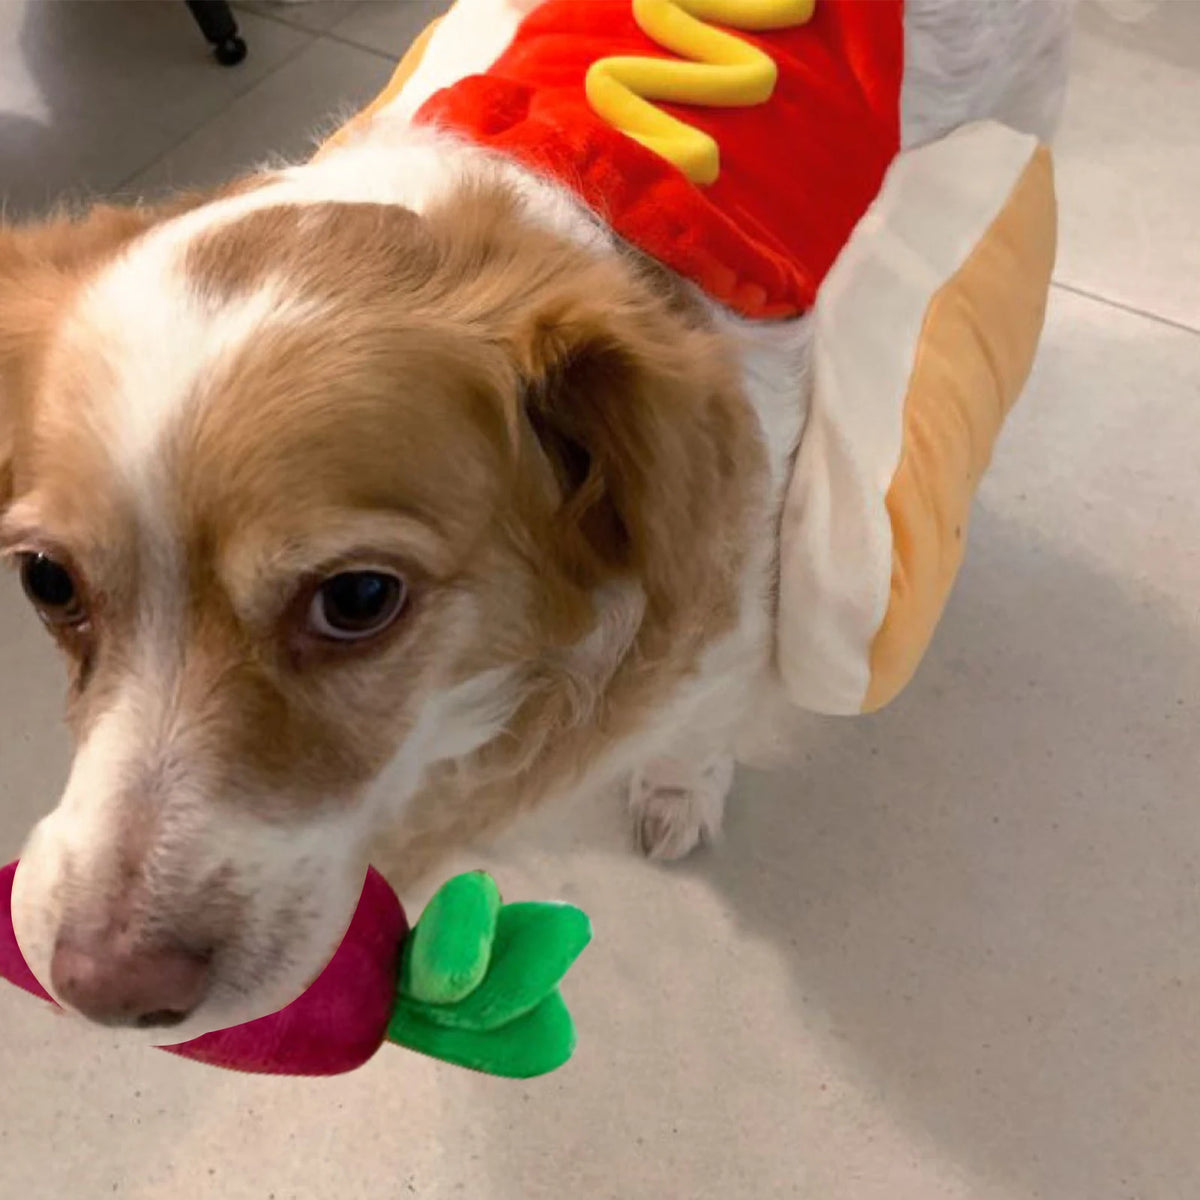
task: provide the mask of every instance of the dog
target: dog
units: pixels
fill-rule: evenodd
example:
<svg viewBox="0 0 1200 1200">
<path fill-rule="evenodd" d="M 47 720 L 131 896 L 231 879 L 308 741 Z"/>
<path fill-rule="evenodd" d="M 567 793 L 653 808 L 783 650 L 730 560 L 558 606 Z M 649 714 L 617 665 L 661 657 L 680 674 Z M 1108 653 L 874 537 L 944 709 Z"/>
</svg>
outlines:
<svg viewBox="0 0 1200 1200">
<path fill-rule="evenodd" d="M 182 1041 L 282 1007 L 321 970 L 353 910 L 372 845 L 386 835 L 403 885 L 453 847 L 544 801 L 626 779 L 637 843 L 650 858 L 676 859 L 718 833 L 740 732 L 772 689 L 773 566 L 781 495 L 804 420 L 810 325 L 802 316 L 771 336 L 632 252 L 555 184 L 438 131 L 396 119 L 314 160 L 156 207 L 107 208 L 0 231 L 0 544 L 71 670 L 68 719 L 78 745 L 62 798 L 30 835 L 14 895 L 16 931 L 33 971 L 63 1006 L 147 1042 Z M 901 142 L 910 147 L 987 116 L 1048 139 L 1063 102 L 1071 0 L 907 0 Z M 540 0 L 460 0 L 472 19 L 517 20 Z"/>
</svg>

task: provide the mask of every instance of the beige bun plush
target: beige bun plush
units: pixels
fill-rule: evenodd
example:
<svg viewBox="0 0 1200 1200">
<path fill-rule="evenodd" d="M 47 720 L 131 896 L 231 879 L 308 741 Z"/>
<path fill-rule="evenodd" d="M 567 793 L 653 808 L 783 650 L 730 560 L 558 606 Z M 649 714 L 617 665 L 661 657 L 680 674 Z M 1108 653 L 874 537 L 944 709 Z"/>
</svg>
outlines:
<svg viewBox="0 0 1200 1200">
<path fill-rule="evenodd" d="M 963 559 L 971 503 L 1002 426 L 1029 374 L 1042 328 L 1056 244 L 1056 208 L 1050 152 L 1035 139 L 994 122 L 969 125 L 934 143 L 902 153 L 820 290 L 816 306 L 812 398 L 782 516 L 778 665 L 786 693 L 797 705 L 823 713 L 846 714 L 875 710 L 889 702 L 909 681 L 925 652 Z"/>
</svg>

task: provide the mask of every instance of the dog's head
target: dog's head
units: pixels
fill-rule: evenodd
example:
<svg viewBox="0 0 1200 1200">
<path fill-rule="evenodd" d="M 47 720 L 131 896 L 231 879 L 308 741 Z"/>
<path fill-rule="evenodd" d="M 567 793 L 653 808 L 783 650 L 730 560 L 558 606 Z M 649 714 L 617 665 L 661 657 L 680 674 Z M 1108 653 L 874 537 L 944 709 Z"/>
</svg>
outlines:
<svg viewBox="0 0 1200 1200">
<path fill-rule="evenodd" d="M 30 836 L 13 899 L 19 940 L 34 972 L 61 1002 L 103 1022 L 147 1028 L 150 1040 L 180 1040 L 272 1010 L 294 997 L 327 961 L 358 897 L 370 839 L 438 761 L 467 756 L 503 734 L 537 672 L 585 644 L 597 621 L 596 597 L 615 580 L 633 580 L 651 610 L 684 587 L 680 551 L 712 503 L 710 473 L 731 470 L 684 432 L 708 417 L 706 390 L 721 371 L 708 337 L 677 321 L 624 271 L 526 227 L 506 198 L 466 193 L 419 218 L 399 206 L 243 202 L 237 194 L 169 215 L 108 210 L 30 230 L 0 231 L 0 545 L 69 663 L 76 756 L 62 800 Z"/>
</svg>

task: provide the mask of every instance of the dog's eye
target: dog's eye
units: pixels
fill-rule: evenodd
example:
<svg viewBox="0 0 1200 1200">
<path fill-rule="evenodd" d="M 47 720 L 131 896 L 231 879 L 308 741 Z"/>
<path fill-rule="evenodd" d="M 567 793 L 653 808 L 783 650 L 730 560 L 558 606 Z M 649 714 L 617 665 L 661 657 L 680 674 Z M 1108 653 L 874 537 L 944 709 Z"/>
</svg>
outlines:
<svg viewBox="0 0 1200 1200">
<path fill-rule="evenodd" d="M 398 576 L 382 571 L 365 570 L 341 572 L 324 581 L 313 596 L 308 615 L 309 630 L 312 634 L 325 639 L 343 641 L 361 640 L 378 634 L 392 624 L 403 609 L 406 597 L 405 585 Z"/>
<path fill-rule="evenodd" d="M 21 561 L 21 579 L 26 594 L 48 624 L 58 627 L 78 626 L 84 622 L 87 616 L 80 591 L 70 570 L 62 564 L 43 554 L 26 554 Z"/>
</svg>

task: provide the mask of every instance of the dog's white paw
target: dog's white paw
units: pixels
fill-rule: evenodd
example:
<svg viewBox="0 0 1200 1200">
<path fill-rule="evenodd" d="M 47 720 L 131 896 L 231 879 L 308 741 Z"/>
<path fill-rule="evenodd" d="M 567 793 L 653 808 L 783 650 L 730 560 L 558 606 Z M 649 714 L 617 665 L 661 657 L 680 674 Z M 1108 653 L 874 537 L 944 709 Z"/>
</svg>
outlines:
<svg viewBox="0 0 1200 1200">
<path fill-rule="evenodd" d="M 646 857 L 657 860 L 676 860 L 684 857 L 700 844 L 714 841 L 720 832 L 726 798 L 732 785 L 734 766 L 733 755 L 723 755 L 693 763 L 672 759 L 657 759 L 633 774 L 629 788 L 629 801 L 638 846 Z"/>
</svg>

